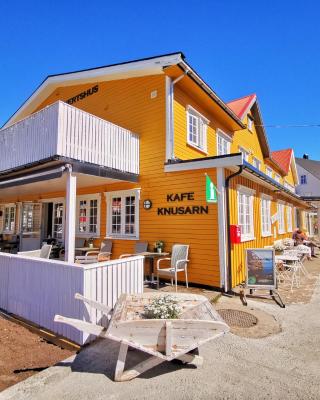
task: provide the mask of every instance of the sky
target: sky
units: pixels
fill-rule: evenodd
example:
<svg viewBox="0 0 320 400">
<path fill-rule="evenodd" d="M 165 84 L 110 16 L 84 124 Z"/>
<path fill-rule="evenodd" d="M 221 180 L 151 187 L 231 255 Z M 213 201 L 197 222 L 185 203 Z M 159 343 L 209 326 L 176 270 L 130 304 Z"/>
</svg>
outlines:
<svg viewBox="0 0 320 400">
<path fill-rule="evenodd" d="M 0 99 L 0 127 L 15 112 L 47 75 L 88 68 L 179 51 L 184 53 L 187 61 L 225 102 L 252 93 L 257 93 L 264 124 L 283 126 L 279 128 L 266 127 L 271 150 L 293 147 L 297 157 L 307 152 L 312 159 L 320 159 L 320 127 L 282 127 L 289 125 L 305 125 L 320 124 L 320 22 L 320 2 L 316 0 L 285 0 L 235 1 L 212 0 L 182 1 L 169 0 L 156 1 L 63 0 L 0 1 L 0 84 L 2 95 Z"/>
</svg>

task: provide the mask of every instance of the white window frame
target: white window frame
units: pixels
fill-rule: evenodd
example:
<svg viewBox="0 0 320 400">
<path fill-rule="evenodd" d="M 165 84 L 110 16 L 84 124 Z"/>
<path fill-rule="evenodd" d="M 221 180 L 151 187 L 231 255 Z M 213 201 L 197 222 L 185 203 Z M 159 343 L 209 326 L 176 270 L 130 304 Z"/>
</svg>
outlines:
<svg viewBox="0 0 320 400">
<path fill-rule="evenodd" d="M 284 181 L 284 187 L 288 189 L 289 190 L 294 193 L 295 191 L 295 187 L 286 181 Z"/>
<path fill-rule="evenodd" d="M 283 234 L 286 233 L 285 228 L 285 204 L 282 202 L 278 202 L 277 204 L 278 222 L 278 232 L 279 234 Z"/>
<path fill-rule="evenodd" d="M 267 166 L 266 167 L 266 175 L 271 178 L 273 178 L 273 172 L 272 168 L 271 168 Z"/>
<path fill-rule="evenodd" d="M 15 232 L 16 216 L 16 204 L 12 203 L 9 203 L 4 205 L 3 220 L 3 233 L 11 234 Z M 13 229 L 6 229 L 6 213 L 8 209 L 9 211 L 9 225 L 10 227 L 13 221 Z M 13 219 L 11 222 L 11 211 L 12 207 L 14 210 L 13 215 Z"/>
<path fill-rule="evenodd" d="M 281 176 L 280 175 L 276 173 L 274 179 L 276 182 L 280 183 L 280 180 Z"/>
<path fill-rule="evenodd" d="M 99 237 L 100 235 L 100 221 L 101 199 L 101 195 L 99 194 L 87 194 L 85 195 L 77 196 L 76 201 L 77 201 L 76 216 L 76 236 L 79 237 Z M 97 202 L 97 231 L 95 232 L 90 232 L 90 201 L 92 200 L 96 200 Z M 81 232 L 79 228 L 80 216 L 80 202 L 82 201 L 87 201 L 86 208 L 86 216 L 87 220 L 85 224 L 87 228 L 86 232 Z"/>
<path fill-rule="evenodd" d="M 292 210 L 293 210 L 292 206 L 288 205 L 287 204 L 286 211 L 287 227 L 287 232 L 293 232 Z"/>
<path fill-rule="evenodd" d="M 253 157 L 252 160 L 252 164 L 256 169 L 260 170 L 261 168 L 261 162 L 257 157 Z M 258 165 L 255 165 L 256 164 Z"/>
<path fill-rule="evenodd" d="M 239 152 L 241 152 L 243 156 L 243 159 L 248 162 L 249 160 L 250 151 L 247 150 L 241 146 L 239 146 Z"/>
<path fill-rule="evenodd" d="M 241 232 L 241 242 L 250 241 L 255 239 L 254 234 L 254 200 L 255 190 L 239 185 L 237 188 L 237 198 L 238 220 L 238 225 L 240 226 Z M 249 231 L 245 233 L 242 233 L 242 226 L 245 224 L 241 224 L 240 203 L 240 196 L 246 196 L 247 200 L 248 200 L 249 214 Z"/>
<path fill-rule="evenodd" d="M 254 121 L 252 117 L 248 115 L 247 118 L 247 125 L 248 129 L 252 134 L 253 130 Z"/>
<path fill-rule="evenodd" d="M 264 194 L 261 197 L 260 209 L 261 217 L 261 236 L 263 237 L 267 237 L 272 236 L 272 232 L 271 213 L 271 205 L 272 197 Z"/>
<path fill-rule="evenodd" d="M 307 176 L 308 175 L 304 174 L 300 176 L 300 184 L 303 185 L 307 184 Z"/>
<path fill-rule="evenodd" d="M 193 106 L 188 105 L 186 114 L 187 120 L 187 144 L 207 154 L 207 129 L 210 121 L 200 113 L 192 107 Z M 194 133 L 190 131 L 190 116 L 195 120 L 196 132 L 196 138 L 194 141 L 191 137 L 194 136 Z"/>
<path fill-rule="evenodd" d="M 231 150 L 231 146 L 232 138 L 220 129 L 217 129 L 216 135 L 217 143 L 217 155 L 223 155 L 230 154 Z M 219 141 L 219 139 L 221 140 L 222 144 L 222 146 L 220 146 Z M 221 151 L 220 147 L 224 150 Z M 225 147 L 225 151 L 224 149 Z"/>
<path fill-rule="evenodd" d="M 24 235 L 31 235 L 35 233 L 36 232 L 34 229 L 35 224 L 34 217 L 34 207 L 40 203 L 27 202 L 23 202 L 21 208 L 21 230 Z M 24 223 L 24 219 L 25 207 L 27 206 L 31 206 L 32 208 L 32 229 L 31 231 L 27 230 L 25 230 Z M 28 215 L 27 217 L 27 226 L 28 224 Z"/>
<path fill-rule="evenodd" d="M 107 236 L 111 238 L 123 239 L 128 240 L 129 239 L 135 240 L 139 239 L 139 209 L 140 193 L 140 189 L 130 189 L 132 190 L 127 190 L 108 192 L 105 193 L 107 204 Z M 135 196 L 135 234 L 125 234 L 125 197 L 129 196 Z M 120 234 L 112 233 L 112 199 L 121 197 L 121 230 Z"/>
</svg>

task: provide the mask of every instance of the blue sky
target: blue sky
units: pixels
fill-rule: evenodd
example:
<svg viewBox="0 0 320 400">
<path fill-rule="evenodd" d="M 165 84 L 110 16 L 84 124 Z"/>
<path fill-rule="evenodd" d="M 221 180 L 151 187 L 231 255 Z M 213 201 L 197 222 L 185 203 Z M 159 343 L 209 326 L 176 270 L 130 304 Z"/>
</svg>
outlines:
<svg viewBox="0 0 320 400">
<path fill-rule="evenodd" d="M 177 51 L 183 51 L 188 61 L 221 98 L 227 101 L 253 92 L 257 93 L 265 124 L 320 124 L 319 102 L 320 78 L 320 26 L 319 22 L 320 2 L 306 0 L 256 1 L 208 1 L 120 1 L 85 0 L 25 1 L 10 0 L 0 2 L 0 79 L 1 87 L 0 114 L 0 127 L 47 75 L 103 65 Z M 320 128 L 266 128 L 272 150 L 293 147 L 297 157 L 306 152 L 314 159 L 320 159 Z"/>
</svg>

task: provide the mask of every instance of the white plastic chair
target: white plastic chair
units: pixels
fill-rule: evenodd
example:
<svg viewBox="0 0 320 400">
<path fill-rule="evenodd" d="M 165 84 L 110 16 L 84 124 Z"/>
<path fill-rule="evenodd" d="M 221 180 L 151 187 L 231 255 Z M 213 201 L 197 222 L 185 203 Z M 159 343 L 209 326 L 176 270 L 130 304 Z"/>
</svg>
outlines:
<svg viewBox="0 0 320 400">
<path fill-rule="evenodd" d="M 177 276 L 178 272 L 184 272 L 185 274 L 186 287 L 188 288 L 187 264 L 189 261 L 188 259 L 189 245 L 179 244 L 175 244 L 172 248 L 172 254 L 170 258 L 160 258 L 157 262 L 157 286 L 159 289 L 159 277 L 161 276 L 170 277 L 171 281 L 171 285 L 173 285 L 173 279 L 175 279 L 175 291 L 177 291 Z M 170 267 L 164 268 L 160 268 L 160 264 L 164 261 L 170 261 Z"/>
<path fill-rule="evenodd" d="M 41 248 L 41 249 L 34 250 L 22 252 L 18 252 L 18 255 L 23 255 L 23 256 L 39 258 L 49 259 L 51 253 L 52 245 L 44 244 Z"/>
</svg>

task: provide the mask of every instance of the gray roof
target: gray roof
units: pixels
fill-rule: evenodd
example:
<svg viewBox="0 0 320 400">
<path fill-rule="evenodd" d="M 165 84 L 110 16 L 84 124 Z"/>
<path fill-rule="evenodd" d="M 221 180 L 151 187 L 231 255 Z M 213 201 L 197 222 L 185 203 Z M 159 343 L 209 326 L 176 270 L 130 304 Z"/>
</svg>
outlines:
<svg viewBox="0 0 320 400">
<path fill-rule="evenodd" d="M 313 160 L 301 158 L 296 158 L 296 163 L 309 172 L 317 178 L 320 179 L 320 161 Z"/>
</svg>

